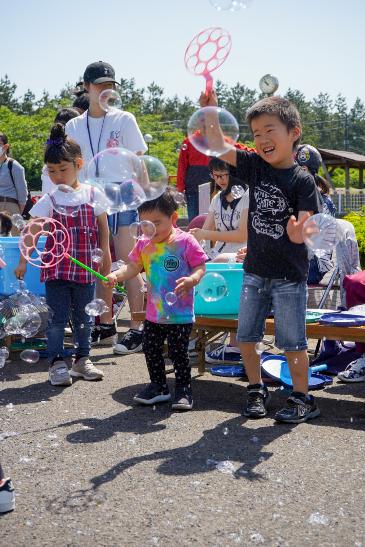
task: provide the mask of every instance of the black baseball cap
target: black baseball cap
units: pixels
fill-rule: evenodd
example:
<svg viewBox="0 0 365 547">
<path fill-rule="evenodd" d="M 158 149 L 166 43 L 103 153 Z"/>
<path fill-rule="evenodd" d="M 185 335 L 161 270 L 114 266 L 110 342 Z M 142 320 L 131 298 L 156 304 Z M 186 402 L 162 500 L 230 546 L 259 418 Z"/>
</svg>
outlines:
<svg viewBox="0 0 365 547">
<path fill-rule="evenodd" d="M 115 79 L 115 72 L 112 66 L 107 63 L 102 61 L 98 61 L 90 64 L 86 68 L 83 78 L 84 83 L 100 84 L 110 82 L 118 84 L 118 83 Z"/>
</svg>

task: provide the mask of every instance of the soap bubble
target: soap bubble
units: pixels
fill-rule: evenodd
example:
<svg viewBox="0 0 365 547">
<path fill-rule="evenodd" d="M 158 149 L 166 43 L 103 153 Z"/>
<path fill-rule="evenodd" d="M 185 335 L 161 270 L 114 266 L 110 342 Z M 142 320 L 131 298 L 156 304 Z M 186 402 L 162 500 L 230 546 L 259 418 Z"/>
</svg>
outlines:
<svg viewBox="0 0 365 547">
<path fill-rule="evenodd" d="M 107 305 L 104 300 L 98 298 L 93 300 L 85 306 L 85 313 L 91 317 L 95 317 L 100 315 L 109 311 L 109 307 Z"/>
<path fill-rule="evenodd" d="M 172 195 L 175 202 L 179 205 L 185 205 L 186 203 L 185 197 L 184 193 L 178 192 L 179 191 L 174 191 Z"/>
<path fill-rule="evenodd" d="M 146 199 L 146 195 L 141 183 L 145 186 L 149 185 L 139 157 L 135 154 L 123 148 L 116 148 L 112 147 L 102 151 L 95 155 L 86 167 L 86 178 L 87 182 L 101 191 L 91 198 L 91 205 L 98 205 L 102 199 L 102 205 L 106 205 L 108 214 L 137 209 Z"/>
<path fill-rule="evenodd" d="M 255 346 L 255 350 L 258 355 L 261 356 L 261 355 L 265 350 L 265 344 L 262 342 L 258 342 Z"/>
<path fill-rule="evenodd" d="M 18 214 L 13 214 L 11 217 L 11 221 L 14 226 L 20 230 L 22 230 L 24 227 L 26 223 L 22 215 Z"/>
<path fill-rule="evenodd" d="M 326 253 L 334 248 L 338 241 L 337 232 L 337 223 L 335 218 L 327 214 L 319 213 L 312 216 L 305 221 L 303 228 L 303 239 L 309 250 L 310 250 L 317 256 L 322 256 Z"/>
<path fill-rule="evenodd" d="M 53 209 L 62 215 L 76 217 L 78 214 L 81 206 L 79 192 L 75 191 L 72 187 L 65 184 L 59 184 L 50 194 Z"/>
<path fill-rule="evenodd" d="M 29 338 L 37 334 L 41 326 L 42 321 L 36 307 L 30 304 L 25 304 L 14 316 L 7 320 L 4 326 L 4 330 L 6 335 L 20 335 L 26 338 Z"/>
<path fill-rule="evenodd" d="M 92 257 L 92 262 L 97 264 L 101 264 L 103 260 L 104 254 L 101 248 L 96 248 L 92 250 L 91 259 Z"/>
<path fill-rule="evenodd" d="M 244 196 L 245 191 L 243 187 L 239 185 L 233 185 L 231 189 L 231 193 L 234 199 L 238 199 Z"/>
<path fill-rule="evenodd" d="M 225 278 L 221 275 L 215 272 L 211 272 L 204 275 L 200 282 L 197 286 L 197 291 L 200 296 L 207 302 L 212 302 L 219 301 L 227 295 L 227 284 Z"/>
<path fill-rule="evenodd" d="M 111 89 L 106 89 L 100 93 L 99 98 L 99 104 L 102 109 L 106 112 L 110 112 L 118 109 L 120 110 L 122 106 L 121 99 L 120 95 L 115 90 Z"/>
<path fill-rule="evenodd" d="M 188 148 L 188 146 L 185 142 L 183 145 L 182 143 L 181 149 L 182 151 L 186 151 Z"/>
<path fill-rule="evenodd" d="M 39 360 L 40 356 L 38 351 L 37 350 L 29 349 L 25 349 L 27 350 L 23 350 L 20 354 L 20 359 L 28 363 L 33 364 L 37 363 Z"/>
<path fill-rule="evenodd" d="M 141 239 L 146 240 L 150 240 L 155 236 L 156 232 L 156 227 L 152 222 L 148 221 L 142 221 L 140 222 L 135 222 L 130 225 L 129 230 L 130 234 L 133 239 L 137 240 Z"/>
<path fill-rule="evenodd" d="M 177 295 L 173 292 L 167 292 L 165 296 L 165 300 L 166 302 L 169 306 L 173 306 L 177 301 Z"/>
<path fill-rule="evenodd" d="M 242 8 L 247 8 L 250 4 L 252 0 L 210 0 L 210 4 L 218 11 L 237 11 L 241 9 Z"/>
<path fill-rule="evenodd" d="M 232 269 L 236 263 L 236 260 L 235 255 L 233 255 L 229 257 L 227 263 L 229 269 Z"/>
<path fill-rule="evenodd" d="M 140 159 L 142 167 L 142 174 L 139 182 L 146 196 L 146 200 L 152 200 L 157 198 L 163 194 L 167 187 L 168 183 L 168 174 L 166 169 L 162 162 L 156 158 L 148 155 L 142 155 Z"/>
<path fill-rule="evenodd" d="M 188 122 L 188 137 L 191 143 L 197 150 L 206 155 L 218 157 L 225 153 L 230 149 L 234 147 L 239 135 L 239 127 L 237 121 L 231 113 L 224 109 L 219 107 L 208 106 L 200 109 L 193 113 Z M 212 134 L 210 140 L 206 135 L 207 132 Z M 223 139 L 220 137 L 222 133 Z"/>
</svg>

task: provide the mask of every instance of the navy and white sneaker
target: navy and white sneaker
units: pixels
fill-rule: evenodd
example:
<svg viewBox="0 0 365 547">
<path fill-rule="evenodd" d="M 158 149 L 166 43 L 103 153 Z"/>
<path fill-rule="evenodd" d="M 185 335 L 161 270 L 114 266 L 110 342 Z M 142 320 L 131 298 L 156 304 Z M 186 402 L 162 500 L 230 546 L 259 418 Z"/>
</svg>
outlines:
<svg viewBox="0 0 365 547">
<path fill-rule="evenodd" d="M 241 355 L 239 349 L 232 346 L 226 345 L 224 344 L 209 352 L 205 352 L 205 362 L 212 364 L 220 364 L 224 363 L 231 364 L 242 364 Z"/>
<path fill-rule="evenodd" d="M 345 370 L 338 373 L 338 379 L 345 383 L 364 382 L 365 380 L 365 356 L 363 356 L 358 359 L 350 363 Z"/>
<path fill-rule="evenodd" d="M 190 386 L 176 386 L 174 399 L 172 403 L 172 410 L 191 410 L 193 407 L 193 402 L 192 391 Z"/>
<path fill-rule="evenodd" d="M 15 494 L 13 485 L 11 479 L 7 477 L 7 479 L 0 480 L 0 513 L 4 513 L 15 510 Z"/>
<path fill-rule="evenodd" d="M 142 331 L 135 329 L 129 329 L 126 333 L 122 335 L 121 339 L 118 342 L 114 347 L 113 352 L 117 354 L 124 355 L 136 353 L 142 351 L 142 338 L 143 334 Z"/>
<path fill-rule="evenodd" d="M 152 405 L 156 403 L 165 402 L 170 400 L 171 396 L 167 385 L 161 385 L 153 382 L 148 385 L 139 393 L 134 396 L 133 400 L 142 404 L 147 405 Z"/>
<path fill-rule="evenodd" d="M 291 396 L 287 400 L 287 406 L 276 413 L 274 419 L 279 422 L 290 423 L 301 423 L 314 418 L 320 415 L 320 411 L 312 395 L 305 396 L 304 394 L 296 392 L 292 392 Z"/>
</svg>

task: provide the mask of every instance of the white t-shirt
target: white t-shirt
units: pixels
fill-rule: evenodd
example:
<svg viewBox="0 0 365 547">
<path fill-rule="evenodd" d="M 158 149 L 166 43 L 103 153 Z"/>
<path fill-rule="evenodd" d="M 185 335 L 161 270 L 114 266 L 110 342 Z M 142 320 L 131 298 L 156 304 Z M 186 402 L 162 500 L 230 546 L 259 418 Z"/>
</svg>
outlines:
<svg viewBox="0 0 365 547">
<path fill-rule="evenodd" d="M 220 197 L 221 192 L 215 195 L 212 200 L 209 209 L 210 214 L 212 211 L 215 224 L 215 230 L 223 232 L 224 231 L 230 231 L 238 229 L 243 210 L 248 209 L 249 203 L 249 193 L 247 189 L 234 208 L 229 204 L 226 210 L 222 206 Z M 224 253 L 236 253 L 238 249 L 247 243 L 243 241 L 238 243 L 232 242 L 225 242 L 217 241 L 213 248 L 215 252 Z"/>
<path fill-rule="evenodd" d="M 48 173 L 47 167 L 45 164 L 42 169 L 41 177 L 42 183 L 42 194 L 50 193 L 56 190 L 57 187 L 51 180 Z"/>
<path fill-rule="evenodd" d="M 93 156 L 102 151 L 108 148 L 117 147 L 123 147 L 134 153 L 147 151 L 147 147 L 133 114 L 124 111 L 114 110 L 105 114 L 105 117 L 95 118 L 87 117 L 87 111 L 81 115 L 70 120 L 65 127 L 67 135 L 74 140 L 80 145 L 85 167 L 80 172 L 79 179 L 82 183 L 85 179 L 86 169 Z M 89 122 L 90 140 L 87 126 L 87 118 Z"/>
<path fill-rule="evenodd" d="M 96 217 L 105 212 L 107 208 L 104 204 L 105 199 L 100 191 L 96 188 L 86 185 L 82 185 L 80 189 L 73 192 L 66 192 L 58 191 L 54 198 L 57 204 L 61 206 L 71 206 L 76 208 L 86 203 L 90 205 L 91 197 L 91 192 L 93 192 L 93 200 L 94 212 Z M 47 193 L 40 198 L 38 202 L 34 205 L 30 211 L 30 215 L 33 217 L 44 217 L 51 218 L 53 213 L 53 204 L 50 195 Z"/>
</svg>

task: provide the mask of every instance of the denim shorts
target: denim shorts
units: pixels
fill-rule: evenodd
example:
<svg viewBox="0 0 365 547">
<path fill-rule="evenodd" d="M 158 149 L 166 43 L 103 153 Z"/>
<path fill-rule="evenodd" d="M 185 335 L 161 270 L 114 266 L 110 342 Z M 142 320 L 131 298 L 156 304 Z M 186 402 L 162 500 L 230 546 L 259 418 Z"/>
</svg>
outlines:
<svg viewBox="0 0 365 547">
<path fill-rule="evenodd" d="M 258 342 L 262 340 L 265 330 L 265 320 L 273 308 L 274 309 L 276 346 L 287 351 L 299 351 L 307 349 L 306 326 L 307 285 L 306 281 L 298 282 L 282 279 L 270 279 L 247 273 L 242 287 L 238 323 L 237 338 L 238 342 Z"/>
<path fill-rule="evenodd" d="M 128 226 L 134 222 L 138 222 L 138 212 L 135 210 L 128 210 L 130 211 L 119 212 L 108 216 L 108 221 L 109 227 L 114 235 L 116 235 L 118 231 L 119 227 Z"/>
</svg>

